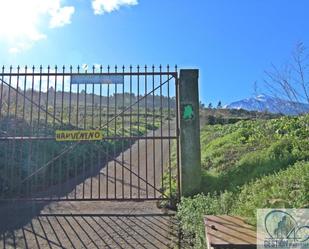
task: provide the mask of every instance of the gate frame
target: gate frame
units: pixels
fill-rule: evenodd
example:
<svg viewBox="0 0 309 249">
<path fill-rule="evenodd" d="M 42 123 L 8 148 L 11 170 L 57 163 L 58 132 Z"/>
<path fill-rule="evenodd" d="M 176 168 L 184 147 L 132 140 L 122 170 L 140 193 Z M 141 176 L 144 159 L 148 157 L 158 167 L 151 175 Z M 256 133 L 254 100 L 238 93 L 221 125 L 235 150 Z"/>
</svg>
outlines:
<svg viewBox="0 0 309 249">
<path fill-rule="evenodd" d="M 145 72 L 139 72 L 139 65 L 137 72 L 132 72 L 132 67 L 130 67 L 130 72 L 124 72 L 124 66 L 122 72 L 117 72 L 117 67 L 115 67 L 115 72 L 110 72 L 110 67 L 108 67 L 108 72 L 104 73 L 101 66 L 101 72 L 97 73 L 94 70 L 94 66 L 92 74 L 85 71 L 85 73 L 80 72 L 80 68 L 78 67 L 78 73 L 72 73 L 72 67 L 70 67 L 70 72 L 65 72 L 65 67 L 63 67 L 63 72 L 57 72 L 57 67 L 55 67 L 55 72 L 50 72 L 50 67 L 48 67 L 48 72 L 46 73 L 42 72 L 42 65 L 40 68 L 40 72 L 36 73 L 35 71 L 35 67 L 32 68 L 32 72 L 27 72 L 27 66 L 25 72 L 19 72 L 19 66 L 17 73 L 12 72 L 12 67 L 10 67 L 10 72 L 4 72 L 4 66 L 2 69 L 2 73 L 0 73 L 0 80 L 1 88 L 5 84 L 9 87 L 9 91 L 15 91 L 17 96 L 21 95 L 25 99 L 38 108 L 47 115 L 52 115 L 53 118 L 62 124 L 62 120 L 57 120 L 56 116 L 50 113 L 32 100 L 26 97 L 23 93 L 11 86 L 11 83 L 8 83 L 3 80 L 4 75 L 10 77 L 14 76 L 21 77 L 19 76 L 31 77 L 38 76 L 40 77 L 45 76 L 49 77 L 50 76 L 60 77 L 76 75 L 107 75 L 140 76 L 172 76 L 168 80 L 154 89 L 150 92 L 147 92 L 145 96 L 137 100 L 138 103 L 144 98 L 149 95 L 157 89 L 174 78 L 175 82 L 175 88 L 176 106 L 175 110 L 176 116 L 176 136 L 167 138 L 170 140 L 175 139 L 177 146 L 177 170 L 176 168 L 177 194 L 176 198 L 178 202 L 181 196 L 180 165 L 180 128 L 179 116 L 180 112 L 179 103 L 179 82 L 177 66 L 175 68 L 175 72 L 169 72 L 169 65 L 166 72 L 162 72 L 162 67 L 160 66 L 160 72 L 147 72 L 147 67 L 145 67 Z M 115 200 L 119 201 L 126 200 L 138 201 L 145 200 L 167 200 L 172 201 L 172 197 L 170 196 L 167 198 L 118 198 L 115 199 L 111 198 L 85 198 L 80 199 L 76 198 L 72 199 L 68 198 L 24 198 L 5 199 L 3 200 L 25 201 L 23 200 L 40 201 L 94 201 Z M 54 137 L 0 137 L 0 141 L 7 140 L 23 140 L 27 139 L 32 140 L 45 140 L 54 139 Z M 134 105 L 133 104 L 120 113 L 123 113 Z M 117 118 L 118 115 L 112 118 L 109 122 Z M 169 173 L 170 181 L 172 176 L 170 171 Z M 104 139 L 113 139 L 113 137 L 108 137 Z M 162 191 L 159 192 L 164 195 Z M 166 169 L 172 170 L 167 167 Z M 120 137 L 119 139 L 125 139 Z M 155 191 L 157 191 L 155 186 Z"/>
</svg>

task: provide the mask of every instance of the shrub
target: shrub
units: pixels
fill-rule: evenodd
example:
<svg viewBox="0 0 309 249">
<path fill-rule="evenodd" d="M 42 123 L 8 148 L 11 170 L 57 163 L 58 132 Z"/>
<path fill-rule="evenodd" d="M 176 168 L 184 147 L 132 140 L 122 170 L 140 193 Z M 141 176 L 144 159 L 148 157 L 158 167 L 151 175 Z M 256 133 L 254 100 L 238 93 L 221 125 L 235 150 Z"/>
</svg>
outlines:
<svg viewBox="0 0 309 249">
<path fill-rule="evenodd" d="M 192 245 L 196 248 L 205 248 L 206 244 L 204 225 L 203 220 L 203 216 L 207 214 L 209 215 L 214 214 L 229 213 L 230 209 L 233 199 L 233 193 L 225 192 L 218 196 L 215 194 L 213 195 L 209 194 L 205 195 L 203 194 L 199 194 L 192 198 L 182 198 L 181 202 L 178 206 L 177 218 L 179 219 L 181 228 L 183 232 L 184 238 L 188 244 Z"/>
</svg>

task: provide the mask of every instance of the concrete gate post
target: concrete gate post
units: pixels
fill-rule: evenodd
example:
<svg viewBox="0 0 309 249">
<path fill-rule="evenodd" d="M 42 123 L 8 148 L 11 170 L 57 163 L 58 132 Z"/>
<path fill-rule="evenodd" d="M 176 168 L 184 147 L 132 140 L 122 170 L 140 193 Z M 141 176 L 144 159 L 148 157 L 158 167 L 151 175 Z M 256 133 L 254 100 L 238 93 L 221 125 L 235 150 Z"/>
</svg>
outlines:
<svg viewBox="0 0 309 249">
<path fill-rule="evenodd" d="M 180 189 L 182 196 L 191 196 L 199 192 L 201 181 L 201 163 L 200 140 L 199 108 L 198 74 L 198 69 L 186 69 L 184 70 L 180 70 L 179 89 L 179 97 L 180 113 L 179 117 L 180 123 Z"/>
</svg>

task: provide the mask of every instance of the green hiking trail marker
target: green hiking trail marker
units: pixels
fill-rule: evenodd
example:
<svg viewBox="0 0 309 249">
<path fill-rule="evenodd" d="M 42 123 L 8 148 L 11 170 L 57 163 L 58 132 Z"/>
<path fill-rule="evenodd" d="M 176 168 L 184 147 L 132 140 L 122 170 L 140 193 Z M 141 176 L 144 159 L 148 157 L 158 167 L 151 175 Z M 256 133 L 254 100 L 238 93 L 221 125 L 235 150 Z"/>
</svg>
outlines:
<svg viewBox="0 0 309 249">
<path fill-rule="evenodd" d="M 192 119 L 194 116 L 192 105 L 186 105 L 185 107 L 184 105 L 183 118 L 183 119 L 188 120 Z"/>
</svg>

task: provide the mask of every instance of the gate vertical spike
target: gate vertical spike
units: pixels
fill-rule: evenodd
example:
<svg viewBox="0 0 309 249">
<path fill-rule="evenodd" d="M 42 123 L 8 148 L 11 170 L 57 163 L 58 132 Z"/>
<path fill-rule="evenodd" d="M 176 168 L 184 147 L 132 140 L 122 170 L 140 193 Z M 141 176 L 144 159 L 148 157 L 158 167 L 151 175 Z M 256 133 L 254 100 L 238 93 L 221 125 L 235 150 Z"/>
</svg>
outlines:
<svg viewBox="0 0 309 249">
<path fill-rule="evenodd" d="M 40 72 L 42 72 L 42 68 L 43 68 L 41 64 L 39 68 L 40 70 Z"/>
<path fill-rule="evenodd" d="M 50 69 L 50 65 L 48 65 L 47 70 L 48 68 L 48 73 Z"/>
<path fill-rule="evenodd" d="M 102 73 L 102 69 L 103 69 L 102 65 L 100 65 L 100 73 Z"/>
<path fill-rule="evenodd" d="M 177 72 L 178 68 L 177 63 L 175 66 L 175 72 Z"/>
<path fill-rule="evenodd" d="M 72 73 L 72 68 L 73 68 L 71 64 L 70 66 L 70 73 Z"/>
<path fill-rule="evenodd" d="M 110 73 L 110 65 L 107 66 L 108 73 Z"/>
<path fill-rule="evenodd" d="M 77 69 L 77 73 L 81 72 L 80 71 L 80 66 L 78 64 Z"/>
<path fill-rule="evenodd" d="M 2 101 L 3 95 L 3 82 L 1 82 L 0 95 L 1 99 L 0 110 L 0 117 L 2 117 L 2 110 L 3 102 L 2 104 L 3 99 Z M 2 73 L 4 73 L 4 69 L 5 69 L 3 64 L 2 69 Z"/>
<path fill-rule="evenodd" d="M 56 64 L 55 66 L 55 70 L 57 73 L 57 68 L 58 68 Z"/>
<path fill-rule="evenodd" d="M 117 73 L 117 65 L 115 65 L 115 73 Z"/>
<path fill-rule="evenodd" d="M 155 68 L 154 64 L 153 66 L 152 64 L 152 70 L 154 73 Z"/>
<path fill-rule="evenodd" d="M 160 73 L 162 70 L 162 65 L 160 63 L 159 67 Z"/>
<path fill-rule="evenodd" d="M 147 72 L 147 65 L 144 66 L 145 72 Z"/>
<path fill-rule="evenodd" d="M 167 64 L 167 70 L 168 72 L 170 67 L 169 64 Z"/>
<path fill-rule="evenodd" d="M 125 68 L 124 64 L 122 67 L 123 71 L 124 74 Z"/>
<path fill-rule="evenodd" d="M 17 68 L 18 72 L 20 70 L 20 66 L 18 64 Z"/>
<path fill-rule="evenodd" d="M 63 74 L 65 71 L 65 65 L 63 65 L 62 70 L 63 68 Z"/>
<path fill-rule="evenodd" d="M 95 65 L 93 65 L 92 70 L 93 68 L 93 74 L 95 71 Z"/>
</svg>

